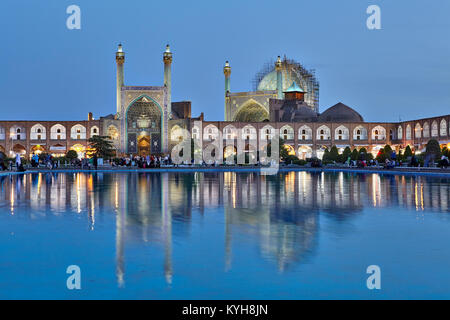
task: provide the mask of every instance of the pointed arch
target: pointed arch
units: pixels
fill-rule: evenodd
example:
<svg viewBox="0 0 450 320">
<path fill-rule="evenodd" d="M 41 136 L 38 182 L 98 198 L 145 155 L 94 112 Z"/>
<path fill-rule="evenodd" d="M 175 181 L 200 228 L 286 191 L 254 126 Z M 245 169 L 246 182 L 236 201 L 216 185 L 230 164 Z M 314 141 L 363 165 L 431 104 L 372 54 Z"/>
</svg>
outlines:
<svg viewBox="0 0 450 320">
<path fill-rule="evenodd" d="M 438 137 L 438 124 L 436 120 L 435 119 L 432 123 L 431 130 L 431 136 L 434 137 Z"/>
<path fill-rule="evenodd" d="M 331 136 L 331 132 L 329 127 L 325 125 L 323 125 L 319 127 L 316 132 L 316 136 L 317 140 L 330 140 Z"/>
<path fill-rule="evenodd" d="M 269 114 L 264 106 L 253 99 L 249 99 L 240 107 L 236 110 L 233 121 L 242 122 L 261 122 L 269 119 Z"/>
<path fill-rule="evenodd" d="M 42 124 L 38 123 L 34 125 L 33 125 L 30 130 L 30 140 L 45 140 L 46 138 L 46 129 Z"/>
<path fill-rule="evenodd" d="M 375 140 L 385 140 L 386 138 L 386 130 L 383 126 L 377 125 L 372 130 L 372 139 Z"/>
<path fill-rule="evenodd" d="M 442 119 L 440 123 L 440 136 L 446 136 L 447 134 L 447 123 L 446 119 Z"/>
<path fill-rule="evenodd" d="M 75 124 L 77 125 L 72 126 L 70 136 L 72 140 L 82 140 L 86 139 L 86 127 L 80 124 Z"/>
<path fill-rule="evenodd" d="M 349 130 L 346 126 L 342 125 L 339 125 L 335 130 L 335 140 L 349 140 Z"/>
<path fill-rule="evenodd" d="M 312 130 L 310 126 L 306 125 L 302 125 L 298 130 L 298 139 L 301 140 L 305 141 L 306 140 L 312 140 Z"/>
<path fill-rule="evenodd" d="M 53 140 L 65 140 L 66 138 L 66 128 L 61 124 L 56 124 L 52 126 L 50 130 L 50 138 Z"/>
<path fill-rule="evenodd" d="M 367 130 L 364 126 L 358 125 L 360 126 L 355 127 L 353 131 L 353 140 L 367 140 L 368 137 Z"/>
<path fill-rule="evenodd" d="M 284 125 L 284 126 L 280 128 L 280 137 L 285 140 L 293 140 L 294 138 L 294 132 L 293 128 L 289 125 Z"/>
<path fill-rule="evenodd" d="M 416 123 L 414 131 L 415 138 L 421 138 L 422 134 L 422 128 L 420 124 L 421 123 Z"/>
</svg>

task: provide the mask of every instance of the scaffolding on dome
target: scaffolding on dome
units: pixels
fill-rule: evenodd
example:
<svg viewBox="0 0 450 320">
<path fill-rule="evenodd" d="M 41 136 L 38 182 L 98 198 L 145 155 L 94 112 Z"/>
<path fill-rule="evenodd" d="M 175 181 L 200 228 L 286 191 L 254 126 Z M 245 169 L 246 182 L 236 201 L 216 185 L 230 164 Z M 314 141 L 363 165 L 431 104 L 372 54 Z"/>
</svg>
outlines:
<svg viewBox="0 0 450 320">
<path fill-rule="evenodd" d="M 305 95 L 305 102 L 312 107 L 311 108 L 317 112 L 319 111 L 319 83 L 316 77 L 314 69 L 307 69 L 301 64 L 291 59 L 287 59 L 285 55 L 282 61 L 283 68 L 284 72 L 290 75 L 290 78 L 294 78 L 299 86 L 304 90 L 308 92 Z M 269 74 L 275 70 L 275 61 L 271 60 L 265 64 L 261 70 L 257 73 L 252 81 L 252 86 L 254 91 L 258 91 L 261 81 Z M 276 87 L 271 89 L 276 90 Z"/>
</svg>

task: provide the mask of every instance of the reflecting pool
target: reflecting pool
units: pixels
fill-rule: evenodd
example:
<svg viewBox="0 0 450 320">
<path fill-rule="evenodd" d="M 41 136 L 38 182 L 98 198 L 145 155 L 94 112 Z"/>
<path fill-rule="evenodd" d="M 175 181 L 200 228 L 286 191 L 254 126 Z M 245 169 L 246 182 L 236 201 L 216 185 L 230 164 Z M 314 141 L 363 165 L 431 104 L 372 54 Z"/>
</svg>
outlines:
<svg viewBox="0 0 450 320">
<path fill-rule="evenodd" d="M 0 177 L 0 299 L 28 298 L 89 299 L 93 298 L 136 299 L 343 299 L 450 298 L 450 179 L 415 176 L 385 176 L 374 174 L 290 172 L 268 177 L 257 173 L 207 172 L 203 173 L 45 173 Z M 81 290 L 68 290 L 66 268 L 75 264 L 81 268 Z M 368 290 L 366 268 L 375 264 L 381 268 L 381 290 Z"/>
</svg>

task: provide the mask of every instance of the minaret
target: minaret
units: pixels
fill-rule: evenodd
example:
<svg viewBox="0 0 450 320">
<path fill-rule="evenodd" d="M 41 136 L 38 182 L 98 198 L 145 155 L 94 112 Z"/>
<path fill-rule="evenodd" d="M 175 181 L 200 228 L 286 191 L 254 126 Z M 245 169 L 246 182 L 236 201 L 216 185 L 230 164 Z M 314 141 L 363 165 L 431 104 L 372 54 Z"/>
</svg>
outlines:
<svg viewBox="0 0 450 320">
<path fill-rule="evenodd" d="M 167 108 L 168 117 L 169 119 L 172 117 L 171 108 L 171 71 L 172 55 L 169 44 L 166 44 L 166 49 L 163 55 L 164 69 L 164 84 L 167 88 L 168 95 Z"/>
<path fill-rule="evenodd" d="M 275 69 L 277 73 L 277 99 L 283 99 L 282 78 L 282 64 L 280 56 L 279 55 L 275 64 Z"/>
<path fill-rule="evenodd" d="M 231 68 L 229 64 L 229 61 L 226 61 L 223 71 L 225 76 L 225 115 L 224 120 L 227 121 L 228 121 L 227 116 L 227 101 L 226 96 L 227 98 L 227 93 L 230 92 L 230 82 Z"/>
<path fill-rule="evenodd" d="M 123 51 L 122 46 L 123 45 L 119 44 L 118 49 L 116 53 L 117 75 L 116 94 L 117 94 L 116 101 L 116 111 L 118 115 L 120 115 L 121 107 L 121 89 L 124 84 L 124 70 L 125 54 Z"/>
</svg>

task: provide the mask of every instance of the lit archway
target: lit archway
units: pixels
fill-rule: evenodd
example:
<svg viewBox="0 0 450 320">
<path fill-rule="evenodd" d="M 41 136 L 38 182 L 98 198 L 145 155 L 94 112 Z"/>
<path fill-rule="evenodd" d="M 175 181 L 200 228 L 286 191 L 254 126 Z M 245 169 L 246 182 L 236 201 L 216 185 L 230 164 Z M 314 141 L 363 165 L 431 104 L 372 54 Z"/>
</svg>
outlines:
<svg viewBox="0 0 450 320">
<path fill-rule="evenodd" d="M 237 111 L 234 117 L 234 121 L 241 122 L 261 122 L 269 119 L 269 114 L 265 108 L 254 100 L 249 100 Z"/>
</svg>

